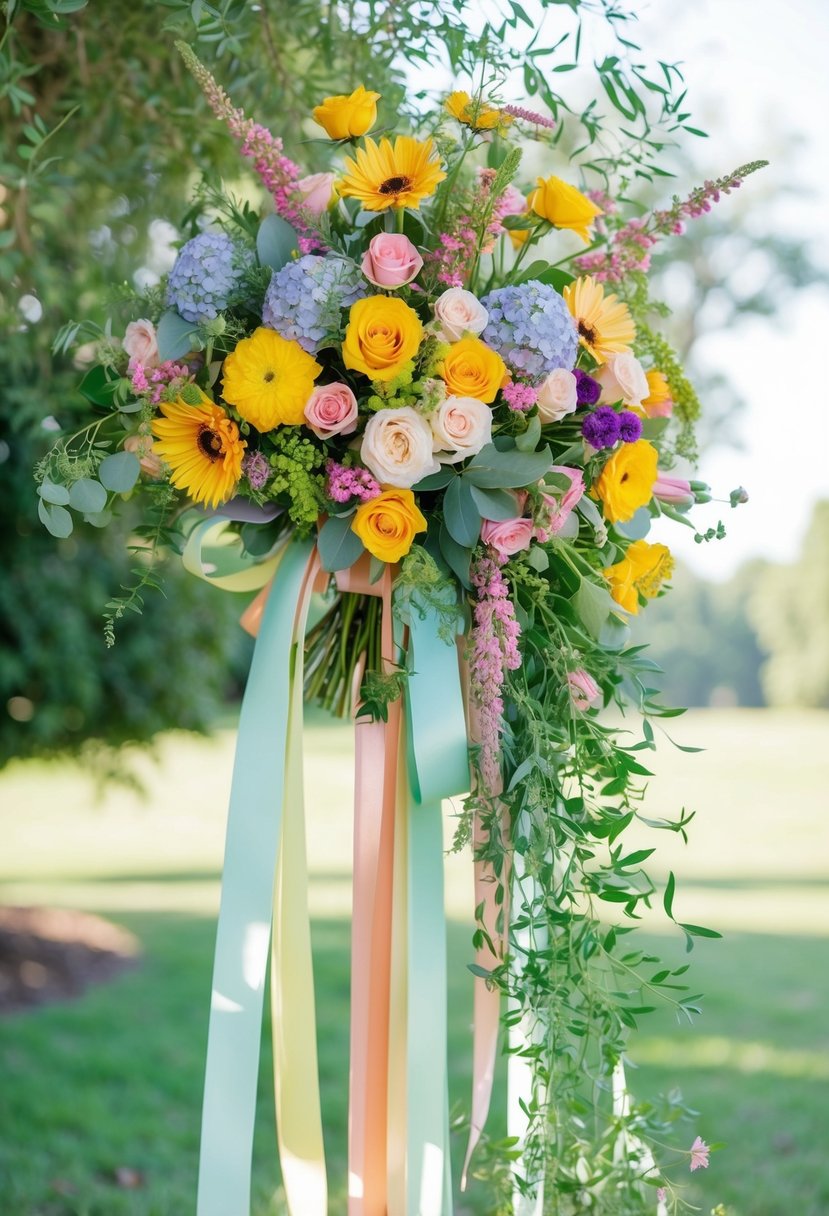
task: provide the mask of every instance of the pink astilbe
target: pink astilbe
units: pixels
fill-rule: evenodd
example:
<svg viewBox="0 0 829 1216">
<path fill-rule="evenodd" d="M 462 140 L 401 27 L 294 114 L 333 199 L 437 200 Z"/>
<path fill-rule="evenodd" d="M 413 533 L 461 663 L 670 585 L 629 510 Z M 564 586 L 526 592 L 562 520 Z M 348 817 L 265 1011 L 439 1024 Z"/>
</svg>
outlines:
<svg viewBox="0 0 829 1216">
<path fill-rule="evenodd" d="M 473 610 L 469 663 L 471 693 L 478 709 L 480 732 L 479 766 L 485 792 L 493 794 L 500 788 L 501 772 L 500 766 L 502 721 L 504 710 L 502 691 L 506 672 L 521 667 L 521 658 L 518 646 L 520 630 L 509 594 L 509 588 L 500 566 L 492 558 L 484 557 L 474 563 L 471 573 L 471 581 L 477 592 L 477 601 Z"/>
<path fill-rule="evenodd" d="M 192 373 L 187 365 L 174 363 L 168 360 L 149 370 L 139 363 L 130 361 L 129 372 L 131 379 L 131 388 L 136 395 L 145 397 L 151 404 L 156 405 L 164 398 L 169 398 L 168 389 L 172 389 L 177 393 L 184 385 L 192 380 Z"/>
<path fill-rule="evenodd" d="M 233 105 L 230 99 L 209 71 L 184 43 L 176 43 L 187 66 L 200 86 L 215 116 L 224 123 L 240 147 L 241 154 L 252 163 L 255 171 L 273 199 L 276 212 L 294 227 L 298 234 L 298 243 L 302 253 L 324 250 L 325 246 L 313 224 L 313 218 L 303 205 L 303 196 L 298 184 L 303 172 L 295 163 L 283 154 L 283 142 L 265 127 L 246 116 L 244 110 Z"/>
<path fill-rule="evenodd" d="M 655 210 L 646 216 L 633 219 L 614 233 L 608 249 L 582 255 L 574 260 L 577 269 L 583 273 L 589 273 L 601 282 L 618 283 L 631 272 L 646 272 L 650 265 L 652 249 L 664 235 L 681 235 L 688 219 L 696 218 L 710 211 L 714 203 L 740 186 L 745 178 L 767 162 L 753 162 L 739 168 L 731 174 L 716 181 L 706 181 L 683 200 L 675 198 L 670 208 Z"/>
<path fill-rule="evenodd" d="M 333 502 L 344 504 L 355 498 L 362 502 L 370 501 L 381 493 L 380 485 L 367 469 L 356 467 L 348 467 L 331 460 L 326 463 L 326 493 Z"/>
<path fill-rule="evenodd" d="M 532 124 L 536 126 L 551 129 L 555 127 L 556 123 L 552 118 L 516 105 L 509 104 L 502 107 L 502 112 L 515 118 Z"/>
</svg>

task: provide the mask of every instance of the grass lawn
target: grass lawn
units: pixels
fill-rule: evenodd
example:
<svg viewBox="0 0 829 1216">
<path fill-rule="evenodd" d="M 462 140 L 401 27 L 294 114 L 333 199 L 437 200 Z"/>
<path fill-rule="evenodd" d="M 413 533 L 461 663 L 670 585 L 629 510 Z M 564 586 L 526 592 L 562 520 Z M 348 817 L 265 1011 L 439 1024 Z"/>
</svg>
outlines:
<svg viewBox="0 0 829 1216">
<path fill-rule="evenodd" d="M 0 774 L 3 902 L 83 908 L 109 917 L 140 938 L 143 966 L 77 1001 L 6 1019 L 0 1026 L 0 1214 L 9 1216 L 188 1216 L 193 1211 L 203 1062 L 218 881 L 234 737 L 229 729 L 208 741 L 175 734 L 163 739 L 158 764 L 137 758 L 151 792 L 148 802 L 116 787 L 97 806 L 85 775 L 72 765 L 19 764 Z M 706 710 L 671 725 L 677 739 L 709 749 L 696 757 L 661 746 L 647 807 L 652 814 L 673 813 L 682 805 L 699 810 L 687 849 L 669 835 L 648 833 L 661 873 L 678 872 L 677 916 L 723 930 L 723 943 L 701 942 L 692 956 L 694 989 L 706 992 L 704 1015 L 692 1026 L 677 1026 L 668 1012 L 651 1016 L 631 1042 L 631 1088 L 647 1096 L 678 1085 L 700 1116 L 685 1134 L 728 1143 L 694 1179 L 687 1195 L 706 1213 L 721 1201 L 733 1216 L 828 1216 L 829 1160 L 825 1145 L 829 1113 L 829 855 L 824 796 L 829 780 L 829 714 Z M 350 735 L 342 729 L 316 723 L 308 731 L 308 801 L 322 1084 L 334 1214 L 344 1213 L 350 876 Z M 450 1051 L 453 1103 L 469 1105 L 471 980 L 466 969 L 472 900 L 468 858 L 447 859 L 450 930 Z M 282 1212 L 273 1147 L 268 1034 L 264 1040 L 255 1164 L 255 1216 Z M 656 916 L 643 930 L 656 950 L 679 957 L 683 947 Z M 116 1170 L 140 1171 L 142 1186 L 118 1186 Z M 463 1211 L 486 1213 L 486 1196 L 472 1190 Z"/>
</svg>

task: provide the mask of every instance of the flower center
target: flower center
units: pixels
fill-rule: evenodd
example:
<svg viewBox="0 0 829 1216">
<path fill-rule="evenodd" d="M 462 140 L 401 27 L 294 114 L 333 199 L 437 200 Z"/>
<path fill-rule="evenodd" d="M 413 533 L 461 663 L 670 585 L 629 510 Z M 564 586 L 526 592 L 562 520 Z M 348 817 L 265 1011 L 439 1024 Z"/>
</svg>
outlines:
<svg viewBox="0 0 829 1216">
<path fill-rule="evenodd" d="M 275 373 L 271 370 L 269 370 L 264 373 L 263 379 L 265 383 L 271 383 L 275 378 Z"/>
<path fill-rule="evenodd" d="M 581 337 L 592 346 L 596 343 L 598 336 L 596 329 L 583 320 L 580 320 L 578 324 L 578 331 Z"/>
<path fill-rule="evenodd" d="M 208 427 L 203 427 L 200 431 L 197 438 L 197 445 L 202 454 L 212 461 L 219 459 L 223 452 L 223 443 L 222 438 L 219 433 Z"/>
<path fill-rule="evenodd" d="M 379 187 L 379 193 L 386 195 L 396 195 L 410 189 L 411 187 L 411 179 L 404 176 L 396 176 L 385 180 Z"/>
</svg>

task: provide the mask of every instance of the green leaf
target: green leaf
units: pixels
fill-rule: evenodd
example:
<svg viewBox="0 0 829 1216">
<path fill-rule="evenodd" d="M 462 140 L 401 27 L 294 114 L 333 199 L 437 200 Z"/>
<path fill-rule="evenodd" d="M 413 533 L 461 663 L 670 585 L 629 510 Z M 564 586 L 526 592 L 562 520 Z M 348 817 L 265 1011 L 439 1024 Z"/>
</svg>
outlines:
<svg viewBox="0 0 829 1216">
<path fill-rule="evenodd" d="M 539 480 L 551 467 L 553 459 L 548 446 L 537 452 L 528 453 L 515 450 L 501 451 L 493 444 L 485 446 L 474 458 L 462 475 L 463 479 L 482 489 L 521 488 Z"/>
<path fill-rule="evenodd" d="M 69 495 L 69 505 L 80 513 L 96 514 L 104 511 L 107 501 L 107 491 L 99 480 L 88 478 L 81 478 L 72 485 Z"/>
<path fill-rule="evenodd" d="M 68 505 L 70 500 L 69 490 L 65 486 L 56 484 L 48 480 L 44 480 L 38 487 L 37 492 L 41 499 L 47 503 L 62 506 Z"/>
<path fill-rule="evenodd" d="M 138 458 L 131 452 L 121 451 L 106 457 L 99 467 L 98 474 L 100 481 L 107 490 L 118 493 L 126 493 L 133 489 L 138 479 L 140 472 L 140 464 Z"/>
<path fill-rule="evenodd" d="M 298 250 L 297 235 L 293 227 L 278 215 L 272 213 L 264 219 L 257 234 L 256 243 L 259 260 L 262 265 L 271 267 L 274 271 L 278 271 L 290 261 L 293 253 Z"/>
<path fill-rule="evenodd" d="M 79 386 L 80 393 L 92 404 L 111 407 L 114 401 L 114 397 L 118 384 L 118 380 L 109 378 L 105 368 L 100 365 L 95 365 L 83 378 Z"/>
<path fill-rule="evenodd" d="M 326 572 L 334 572 L 351 567 L 365 551 L 362 541 L 351 528 L 352 516 L 329 518 L 321 528 L 317 541 L 322 567 Z"/>
<path fill-rule="evenodd" d="M 575 610 L 586 630 L 592 637 L 598 640 L 604 626 L 617 606 L 606 588 L 600 587 L 586 579 L 582 579 L 576 592 L 571 601 Z"/>
<path fill-rule="evenodd" d="M 187 321 L 176 312 L 171 310 L 166 312 L 161 316 L 157 329 L 157 340 L 159 351 L 159 360 L 164 361 L 181 359 L 193 349 L 194 344 L 193 340 L 198 328 L 194 323 Z"/>
<path fill-rule="evenodd" d="M 631 541 L 643 539 L 649 534 L 651 523 L 651 515 L 645 506 L 638 509 L 630 520 L 624 523 L 616 523 L 615 530 Z"/>
<path fill-rule="evenodd" d="M 48 505 L 41 499 L 38 505 L 39 518 L 51 535 L 59 539 L 67 538 L 73 532 L 73 522 L 71 514 L 61 505 Z"/>
<path fill-rule="evenodd" d="M 687 933 L 693 936 L 714 939 L 721 939 L 723 934 L 708 928 L 687 923 L 677 922 L 682 929 Z"/>
<path fill-rule="evenodd" d="M 468 483 L 464 477 L 458 477 L 450 485 L 445 494 L 443 505 L 445 526 L 451 537 L 463 548 L 472 548 L 479 538 L 481 526 L 481 515 L 472 496 L 472 485 Z"/>
<path fill-rule="evenodd" d="M 535 451 L 541 439 L 541 423 L 540 419 L 537 415 L 530 419 L 526 432 L 516 437 L 515 444 L 517 450 L 526 453 Z"/>
<path fill-rule="evenodd" d="M 507 491 L 494 489 L 486 490 L 473 485 L 471 489 L 471 496 L 482 517 L 487 520 L 502 521 L 513 519 L 519 514 L 519 508 L 515 496 Z"/>
<path fill-rule="evenodd" d="M 676 886 L 674 873 L 670 871 L 663 898 L 663 904 L 666 915 L 672 920 L 674 919 L 672 909 Z"/>
<path fill-rule="evenodd" d="M 446 563 L 459 580 L 463 587 L 467 589 L 471 588 L 470 570 L 472 550 L 461 545 L 453 539 L 445 524 L 441 524 L 439 539 L 440 551 Z"/>
<path fill-rule="evenodd" d="M 424 478 L 412 487 L 414 492 L 434 491 L 442 489 L 449 485 L 458 475 L 452 466 L 444 465 L 436 472 Z"/>
<path fill-rule="evenodd" d="M 263 557 L 273 548 L 275 538 L 273 529 L 266 524 L 248 522 L 243 524 L 240 530 L 240 534 L 243 546 L 246 552 L 255 557 Z"/>
<path fill-rule="evenodd" d="M 97 528 L 104 528 L 112 521 L 112 511 L 104 510 L 99 512 L 86 512 L 83 517 L 85 522 Z"/>
<path fill-rule="evenodd" d="M 548 555 L 544 548 L 538 545 L 533 545 L 527 553 L 526 558 L 528 564 L 537 572 L 542 573 L 549 569 L 550 564 L 550 560 Z"/>
</svg>

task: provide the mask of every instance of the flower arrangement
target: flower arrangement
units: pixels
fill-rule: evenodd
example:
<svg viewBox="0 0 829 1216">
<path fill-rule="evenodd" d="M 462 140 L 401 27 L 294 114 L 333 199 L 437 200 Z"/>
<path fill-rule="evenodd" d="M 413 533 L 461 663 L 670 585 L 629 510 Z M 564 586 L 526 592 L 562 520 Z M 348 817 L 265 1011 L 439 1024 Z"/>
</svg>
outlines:
<svg viewBox="0 0 829 1216">
<path fill-rule="evenodd" d="M 655 723 L 678 712 L 659 705 L 649 659 L 628 641 L 628 623 L 669 585 L 674 562 L 667 545 L 646 539 L 662 517 L 688 527 L 690 508 L 711 498 L 706 484 L 674 475 L 677 458 L 692 456 L 696 397 L 669 346 L 653 330 L 645 276 L 653 244 L 739 185 L 759 164 L 750 164 L 663 210 L 625 221 L 612 195 L 557 176 L 522 178 L 522 139 L 555 126 L 545 115 L 458 90 L 414 133 L 375 132 L 380 95 L 366 88 L 320 101 L 312 117 L 331 142 L 331 170 L 307 175 L 284 155 L 280 139 L 236 109 L 193 53 L 182 46 L 184 59 L 273 200 L 265 219 L 213 190 L 211 222 L 182 245 L 170 274 L 120 336 L 104 335 L 81 388 L 97 414 L 80 432 L 59 442 L 37 469 L 41 520 L 56 537 L 70 534 L 74 514 L 101 528 L 124 498 L 142 495 L 149 501 L 135 586 L 109 604 L 107 634 L 153 582 L 156 550 L 176 547 L 204 578 L 225 570 L 273 572 L 274 556 L 295 542 L 313 543 L 325 576 L 321 614 L 304 639 L 306 697 L 347 716 L 356 689 L 359 720 L 389 727 L 416 672 L 407 661 L 407 639 L 427 616 L 445 644 L 461 634 L 473 784 L 458 819 L 457 845 L 473 842 L 480 897 L 474 970 L 482 1006 L 505 995 L 505 1022 L 516 1101 L 510 1153 L 479 1152 L 478 1169 L 513 1193 L 516 1205 L 555 1191 L 560 1211 L 632 1212 L 684 1202 L 668 1174 L 664 1134 L 683 1111 L 675 1099 L 660 1107 L 631 1103 L 621 1068 L 627 1034 L 658 992 L 683 1014 L 695 1011 L 681 974 L 631 946 L 627 934 L 657 888 L 642 866 L 653 849 L 625 852 L 624 831 L 638 819 Z M 471 1151 L 482 1135 L 489 1099 L 485 1068 L 473 1111 Z M 644 727 L 636 743 L 603 709 L 638 710 Z M 699 1137 L 684 1157 L 692 1170 L 707 1164 L 708 1148 Z M 218 520 L 222 541 L 209 554 L 203 526 Z M 647 822 L 683 834 L 691 815 Z M 688 944 L 715 931 L 682 923 Z M 673 877 L 662 901 L 673 920 Z M 58 341 L 65 349 L 79 329 L 74 325 Z M 393 588 L 380 608 L 377 587 Z"/>
</svg>

